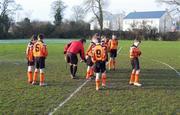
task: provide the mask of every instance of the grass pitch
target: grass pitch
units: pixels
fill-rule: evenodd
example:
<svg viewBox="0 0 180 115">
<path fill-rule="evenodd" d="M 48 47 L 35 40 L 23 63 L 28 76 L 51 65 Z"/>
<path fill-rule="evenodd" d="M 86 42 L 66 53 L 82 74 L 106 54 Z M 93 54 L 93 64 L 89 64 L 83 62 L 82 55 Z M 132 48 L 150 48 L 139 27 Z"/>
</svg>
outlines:
<svg viewBox="0 0 180 115">
<path fill-rule="evenodd" d="M 141 88 L 128 85 L 131 68 L 129 60 L 129 48 L 132 42 L 130 41 L 120 41 L 119 46 L 123 48 L 117 58 L 117 71 L 108 71 L 107 76 L 107 88 L 100 91 L 95 91 L 95 84 L 94 80 L 89 82 L 76 94 L 66 103 L 59 109 L 54 114 L 70 114 L 81 115 L 88 114 L 93 115 L 97 114 L 108 115 L 110 114 L 115 115 L 166 115 L 172 114 L 173 115 L 180 114 L 180 76 L 173 70 L 167 66 L 152 60 L 157 60 L 168 64 L 180 72 L 180 42 L 161 42 L 145 41 L 141 43 L 142 56 L 140 59 L 141 70 L 140 79 L 143 84 Z M 44 87 L 34 86 L 27 84 L 26 72 L 27 68 L 25 56 L 26 43 L 0 43 L 0 48 L 0 114 L 10 115 L 14 114 L 15 115 L 41 115 L 48 114 L 75 91 L 85 80 L 86 64 L 82 63 L 79 63 L 77 76 L 79 76 L 79 80 L 74 80 L 70 79 L 69 68 L 64 61 L 63 51 L 64 43 L 51 40 L 46 42 L 48 46 L 49 55 L 46 61 L 46 72 L 45 76 L 48 86 Z"/>
</svg>

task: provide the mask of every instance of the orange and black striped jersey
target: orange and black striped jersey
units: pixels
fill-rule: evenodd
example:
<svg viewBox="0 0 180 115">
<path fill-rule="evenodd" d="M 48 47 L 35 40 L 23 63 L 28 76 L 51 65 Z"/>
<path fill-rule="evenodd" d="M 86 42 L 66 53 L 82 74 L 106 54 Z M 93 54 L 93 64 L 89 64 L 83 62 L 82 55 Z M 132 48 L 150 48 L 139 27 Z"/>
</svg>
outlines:
<svg viewBox="0 0 180 115">
<path fill-rule="evenodd" d="M 103 46 L 99 44 L 97 45 L 93 48 L 92 54 L 93 54 L 92 56 L 92 60 L 94 63 L 98 61 L 105 61 L 106 59 L 106 52 Z"/>
<path fill-rule="evenodd" d="M 91 43 L 88 48 L 86 52 L 87 57 L 88 56 L 91 56 L 92 58 L 93 53 L 92 55 L 92 50 L 95 46 L 95 44 L 93 43 Z"/>
<path fill-rule="evenodd" d="M 110 50 L 115 49 L 117 49 L 118 45 L 118 40 L 113 39 L 109 40 L 109 41 L 108 45 Z"/>
<path fill-rule="evenodd" d="M 135 46 L 131 46 L 130 49 L 130 57 L 131 59 L 136 58 L 138 58 L 141 54 L 141 52 L 139 48 Z"/>
<path fill-rule="evenodd" d="M 28 45 L 26 49 L 26 57 L 28 61 L 33 61 L 33 47 L 34 43 L 31 41 Z"/>
<path fill-rule="evenodd" d="M 45 45 L 42 41 L 38 41 L 34 44 L 33 49 L 33 56 L 36 57 L 47 57 L 48 53 L 47 47 L 46 44 Z"/>
</svg>

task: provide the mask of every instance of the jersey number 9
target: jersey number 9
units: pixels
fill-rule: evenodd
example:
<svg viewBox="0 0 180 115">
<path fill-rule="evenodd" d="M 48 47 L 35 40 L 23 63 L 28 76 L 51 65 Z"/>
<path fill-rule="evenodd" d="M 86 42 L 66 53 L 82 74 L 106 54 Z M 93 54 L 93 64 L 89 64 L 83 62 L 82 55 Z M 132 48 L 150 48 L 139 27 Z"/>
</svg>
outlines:
<svg viewBox="0 0 180 115">
<path fill-rule="evenodd" d="M 101 58 L 101 50 L 97 49 L 99 50 L 96 50 L 96 54 L 97 58 Z"/>
</svg>

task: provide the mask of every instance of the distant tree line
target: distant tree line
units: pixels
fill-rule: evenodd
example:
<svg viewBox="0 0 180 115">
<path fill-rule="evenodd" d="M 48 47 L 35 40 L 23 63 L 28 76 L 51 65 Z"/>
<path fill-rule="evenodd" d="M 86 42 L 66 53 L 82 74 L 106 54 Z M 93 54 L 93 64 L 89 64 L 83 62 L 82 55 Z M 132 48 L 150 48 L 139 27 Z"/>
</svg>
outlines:
<svg viewBox="0 0 180 115">
<path fill-rule="evenodd" d="M 132 29 L 128 31 L 124 31 L 118 30 L 120 31 L 103 30 L 103 15 L 108 4 L 108 0 L 83 0 L 83 5 L 74 6 L 72 9 L 73 13 L 71 20 L 65 20 L 63 15 L 65 10 L 67 7 L 62 0 L 57 0 L 53 2 L 51 7 L 52 9 L 52 14 L 54 18 L 54 22 L 37 21 L 31 20 L 28 17 L 23 19 L 23 20 L 18 22 L 14 22 L 13 17 L 13 15 L 16 11 L 21 9 L 20 5 L 16 4 L 14 0 L 0 0 L 0 39 L 5 39 L 12 38 L 10 39 L 23 38 L 27 38 L 32 36 L 32 34 L 41 33 L 42 33 L 48 38 L 78 38 L 83 37 L 88 38 L 94 34 L 95 33 L 99 33 L 106 36 L 110 38 L 112 34 L 115 34 L 121 39 L 131 40 L 137 38 L 143 40 L 180 40 L 180 33 L 176 32 L 162 33 L 158 33 L 156 28 L 152 28 L 149 26 L 145 24 L 142 25 L 141 29 L 136 29 L 136 25 L 132 25 Z M 100 27 L 100 30 L 95 30 L 91 31 L 90 28 L 90 24 L 84 21 L 83 21 L 89 11 L 93 14 L 95 19 L 97 20 Z M 158 0 L 158 2 L 160 2 L 170 4 L 176 4 L 179 8 L 179 0 L 165 0 Z"/>
</svg>

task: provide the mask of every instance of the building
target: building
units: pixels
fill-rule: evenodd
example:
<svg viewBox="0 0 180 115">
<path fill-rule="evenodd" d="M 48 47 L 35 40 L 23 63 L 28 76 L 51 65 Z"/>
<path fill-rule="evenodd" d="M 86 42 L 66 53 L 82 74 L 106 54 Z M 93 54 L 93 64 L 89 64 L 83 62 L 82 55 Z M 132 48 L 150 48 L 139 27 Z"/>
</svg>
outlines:
<svg viewBox="0 0 180 115">
<path fill-rule="evenodd" d="M 157 29 L 158 32 L 166 32 L 171 31 L 173 24 L 173 20 L 169 13 L 167 12 L 169 11 L 148 11 L 146 12 L 132 12 L 127 15 L 123 20 L 123 30 L 126 31 L 131 30 L 135 28 L 138 29 L 142 29 L 142 27 L 147 26 L 151 28 L 152 29 Z"/>
<path fill-rule="evenodd" d="M 103 23 L 103 29 L 105 30 L 107 29 L 115 31 L 118 30 L 122 30 L 123 28 L 123 19 L 125 16 L 125 14 L 123 13 L 118 14 L 114 14 L 108 13 L 106 12 L 103 18 L 104 18 Z M 94 20 L 91 21 L 90 25 L 90 29 L 93 30 L 100 29 L 98 22 L 95 18 Z"/>
</svg>

